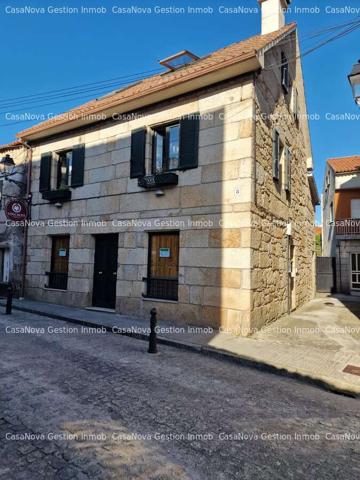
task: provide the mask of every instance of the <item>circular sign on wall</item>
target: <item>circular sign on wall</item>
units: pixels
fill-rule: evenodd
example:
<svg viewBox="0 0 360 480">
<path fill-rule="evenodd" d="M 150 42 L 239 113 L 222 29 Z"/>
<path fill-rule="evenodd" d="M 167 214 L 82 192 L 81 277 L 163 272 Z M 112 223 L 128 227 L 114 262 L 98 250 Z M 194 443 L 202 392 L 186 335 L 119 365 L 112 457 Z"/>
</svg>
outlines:
<svg viewBox="0 0 360 480">
<path fill-rule="evenodd" d="M 5 210 L 5 214 L 8 220 L 21 221 L 26 219 L 27 217 L 28 210 L 27 209 L 27 205 L 24 201 L 20 200 L 11 200 L 6 203 Z"/>
</svg>

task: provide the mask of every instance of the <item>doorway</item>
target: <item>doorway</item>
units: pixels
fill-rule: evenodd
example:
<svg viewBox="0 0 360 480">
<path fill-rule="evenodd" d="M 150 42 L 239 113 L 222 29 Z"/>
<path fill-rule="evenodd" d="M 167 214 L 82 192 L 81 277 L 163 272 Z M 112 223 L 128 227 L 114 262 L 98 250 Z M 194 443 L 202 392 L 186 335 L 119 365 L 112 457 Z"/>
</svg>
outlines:
<svg viewBox="0 0 360 480">
<path fill-rule="evenodd" d="M 118 234 L 102 234 L 95 236 L 95 251 L 94 268 L 93 291 L 92 305 L 95 307 L 115 309 L 116 297 L 117 266 L 118 252 Z"/>
<path fill-rule="evenodd" d="M 50 272 L 48 273 L 49 277 L 48 288 L 58 289 L 63 290 L 67 290 L 68 276 L 69 254 L 69 236 L 53 236 L 52 239 L 51 266 Z"/>
<path fill-rule="evenodd" d="M 179 232 L 157 232 L 149 234 L 149 249 L 148 268 L 147 291 L 147 296 L 153 298 L 178 301 L 178 282 L 179 260 Z"/>
</svg>

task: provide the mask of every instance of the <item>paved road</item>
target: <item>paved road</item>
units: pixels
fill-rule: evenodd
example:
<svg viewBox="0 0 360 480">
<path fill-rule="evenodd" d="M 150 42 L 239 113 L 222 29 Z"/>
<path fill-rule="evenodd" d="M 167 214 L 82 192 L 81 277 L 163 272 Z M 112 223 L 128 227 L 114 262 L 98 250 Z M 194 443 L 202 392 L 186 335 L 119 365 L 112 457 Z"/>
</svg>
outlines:
<svg viewBox="0 0 360 480">
<path fill-rule="evenodd" d="M 203 480 L 244 479 L 360 479 L 360 414 L 359 401 L 325 392 L 320 389 L 288 379 L 184 351 L 162 346 L 160 355 L 147 355 L 145 342 L 107 333 L 85 334 L 76 325 L 17 312 L 11 318 L 0 314 L 0 480 L 71 479 Z M 25 326 L 40 329 L 29 333 L 22 333 Z M 53 332 L 52 327 L 67 329 L 62 332 Z"/>
</svg>

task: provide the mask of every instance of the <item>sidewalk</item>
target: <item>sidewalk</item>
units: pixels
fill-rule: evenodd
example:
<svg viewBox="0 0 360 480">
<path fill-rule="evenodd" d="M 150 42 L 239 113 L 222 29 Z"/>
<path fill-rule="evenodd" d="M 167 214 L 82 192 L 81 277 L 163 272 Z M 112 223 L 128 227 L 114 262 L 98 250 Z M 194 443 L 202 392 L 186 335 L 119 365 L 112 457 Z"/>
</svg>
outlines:
<svg viewBox="0 0 360 480">
<path fill-rule="evenodd" d="M 315 299 L 289 316 L 285 316 L 249 338 L 243 338 L 216 332 L 195 332 L 190 328 L 171 325 L 159 319 L 158 325 L 161 330 L 158 334 L 158 342 L 179 348 L 195 350 L 203 354 L 215 356 L 283 375 L 288 375 L 318 384 L 330 390 L 355 396 L 360 396 L 360 376 L 342 371 L 349 365 L 359 367 L 358 373 L 360 374 L 360 303 L 352 297 L 342 296 L 334 296 Z M 98 328 L 103 327 L 110 331 L 141 339 L 147 341 L 149 330 L 149 321 L 133 317 L 28 300 L 19 300 L 15 299 L 13 305 L 15 309 L 85 326 Z M 348 367 L 349 371 L 357 371 Z"/>
</svg>

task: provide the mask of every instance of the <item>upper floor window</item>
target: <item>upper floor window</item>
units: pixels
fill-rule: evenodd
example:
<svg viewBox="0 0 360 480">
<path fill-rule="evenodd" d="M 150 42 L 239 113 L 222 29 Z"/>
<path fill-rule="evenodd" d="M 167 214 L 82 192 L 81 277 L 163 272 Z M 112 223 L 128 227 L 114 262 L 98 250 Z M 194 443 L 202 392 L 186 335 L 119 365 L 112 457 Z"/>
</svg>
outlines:
<svg viewBox="0 0 360 480">
<path fill-rule="evenodd" d="M 49 152 L 41 154 L 40 166 L 39 187 L 39 191 L 43 193 L 59 190 L 67 190 L 70 186 L 71 188 L 82 186 L 84 181 L 84 172 L 85 146 L 81 144 L 75 146 L 71 149 L 57 152 Z"/>
<path fill-rule="evenodd" d="M 284 146 L 281 140 L 279 132 L 277 129 L 274 129 L 273 134 L 273 178 L 278 181 L 280 178 L 280 166 L 281 158 L 283 154 Z"/>
<path fill-rule="evenodd" d="M 290 86 L 290 79 L 289 64 L 286 56 L 284 52 L 282 52 L 281 55 L 281 82 L 283 90 L 287 93 L 289 92 Z"/>
<path fill-rule="evenodd" d="M 131 132 L 131 149 L 130 172 L 130 178 L 137 178 L 141 179 L 152 174 L 158 174 L 178 170 L 183 170 L 197 168 L 198 164 L 199 128 L 200 121 L 199 114 L 195 113 L 181 118 L 180 120 L 168 124 L 141 128 Z M 151 155 L 148 148 L 150 136 L 151 131 L 152 144 Z"/>
<path fill-rule="evenodd" d="M 273 135 L 273 179 L 279 183 L 279 186 L 283 188 L 287 193 L 289 195 L 291 191 L 291 180 L 292 174 L 291 170 L 292 164 L 292 153 L 289 147 L 282 142 L 280 134 L 278 130 L 274 128 Z"/>
<path fill-rule="evenodd" d="M 360 199 L 351 199 L 350 203 L 351 217 L 351 218 L 356 219 L 360 219 Z"/>
<path fill-rule="evenodd" d="M 70 151 L 65 151 L 58 153 L 57 168 L 57 172 L 56 185 L 57 189 L 63 189 L 71 186 L 72 164 L 72 154 L 73 154 L 72 150 L 68 150 Z"/>
<path fill-rule="evenodd" d="M 179 168 L 180 140 L 180 123 L 164 126 L 154 129 L 152 155 L 152 173 L 156 174 L 175 170 Z"/>
<path fill-rule="evenodd" d="M 298 91 L 294 86 L 292 89 L 292 98 L 291 107 L 294 118 L 297 123 L 299 122 L 300 117 L 299 100 Z"/>
<path fill-rule="evenodd" d="M 292 170 L 292 152 L 288 146 L 285 146 L 284 153 L 284 167 L 283 165 L 284 173 L 284 179 L 285 177 L 284 187 L 288 195 L 290 195 L 291 190 Z"/>
<path fill-rule="evenodd" d="M 329 212 L 329 216 L 330 224 L 333 224 L 334 222 L 334 206 L 333 202 L 331 202 Z"/>
</svg>

